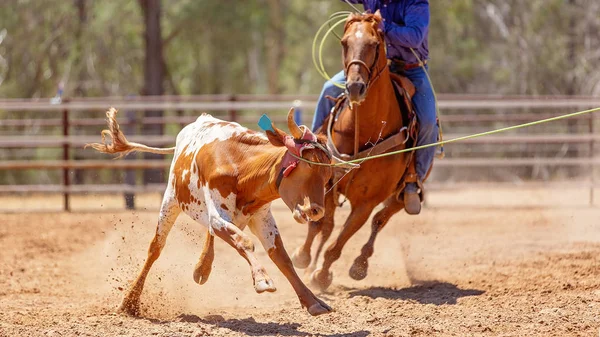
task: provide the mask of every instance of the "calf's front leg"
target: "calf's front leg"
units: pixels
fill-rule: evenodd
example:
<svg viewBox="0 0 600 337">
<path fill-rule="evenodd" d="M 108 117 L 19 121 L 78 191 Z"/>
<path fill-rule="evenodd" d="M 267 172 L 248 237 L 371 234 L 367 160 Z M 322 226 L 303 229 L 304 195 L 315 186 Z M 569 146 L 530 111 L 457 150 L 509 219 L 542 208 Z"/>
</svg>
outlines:
<svg viewBox="0 0 600 337">
<path fill-rule="evenodd" d="M 307 308 L 309 313 L 314 316 L 328 313 L 332 311 L 331 307 L 314 295 L 310 290 L 302 281 L 295 271 L 293 264 L 284 246 L 274 219 L 269 209 L 267 209 L 254 216 L 250 221 L 249 226 L 254 235 L 258 237 L 269 256 L 279 269 L 289 281 L 296 293 L 303 308 Z"/>
</svg>

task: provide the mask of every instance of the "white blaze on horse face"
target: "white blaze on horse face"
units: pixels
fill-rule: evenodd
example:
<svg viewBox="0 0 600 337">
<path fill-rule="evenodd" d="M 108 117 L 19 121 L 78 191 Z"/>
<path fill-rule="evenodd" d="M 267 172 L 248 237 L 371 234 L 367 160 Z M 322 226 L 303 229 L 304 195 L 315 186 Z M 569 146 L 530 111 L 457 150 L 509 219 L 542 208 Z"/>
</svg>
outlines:
<svg viewBox="0 0 600 337">
<path fill-rule="evenodd" d="M 360 31 L 356 31 L 355 33 L 355 37 L 358 39 L 360 39 L 365 35 Z"/>
</svg>

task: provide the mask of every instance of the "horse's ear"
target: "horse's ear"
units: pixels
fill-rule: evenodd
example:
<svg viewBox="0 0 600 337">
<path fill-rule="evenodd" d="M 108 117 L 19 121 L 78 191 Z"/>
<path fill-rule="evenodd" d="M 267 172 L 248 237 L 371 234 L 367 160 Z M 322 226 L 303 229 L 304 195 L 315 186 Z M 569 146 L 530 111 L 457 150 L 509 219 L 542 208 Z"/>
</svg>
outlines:
<svg viewBox="0 0 600 337">
<path fill-rule="evenodd" d="M 356 13 L 350 13 L 347 18 L 345 24 L 347 24 L 352 21 L 358 19 L 356 18 L 360 15 Z"/>
<path fill-rule="evenodd" d="M 374 14 L 374 16 L 378 21 L 382 21 L 383 17 L 382 19 L 381 13 L 379 9 L 378 8 Z"/>
<path fill-rule="evenodd" d="M 384 30 L 383 18 L 382 18 L 380 10 L 378 9 L 374 14 L 375 21 L 374 25 L 376 30 L 383 32 Z"/>
</svg>

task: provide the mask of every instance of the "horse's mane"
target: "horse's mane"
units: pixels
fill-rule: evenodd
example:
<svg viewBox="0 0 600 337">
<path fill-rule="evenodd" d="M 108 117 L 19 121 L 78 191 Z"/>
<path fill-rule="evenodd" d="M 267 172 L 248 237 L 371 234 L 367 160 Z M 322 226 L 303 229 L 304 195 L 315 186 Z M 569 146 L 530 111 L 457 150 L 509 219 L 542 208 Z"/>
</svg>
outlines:
<svg viewBox="0 0 600 337">
<path fill-rule="evenodd" d="M 372 24 L 373 28 L 377 31 L 377 28 L 381 22 L 381 17 L 371 13 L 365 12 L 367 13 L 353 13 L 349 15 L 347 19 L 345 24 L 344 31 L 346 31 L 350 25 L 356 22 L 367 22 Z"/>
</svg>

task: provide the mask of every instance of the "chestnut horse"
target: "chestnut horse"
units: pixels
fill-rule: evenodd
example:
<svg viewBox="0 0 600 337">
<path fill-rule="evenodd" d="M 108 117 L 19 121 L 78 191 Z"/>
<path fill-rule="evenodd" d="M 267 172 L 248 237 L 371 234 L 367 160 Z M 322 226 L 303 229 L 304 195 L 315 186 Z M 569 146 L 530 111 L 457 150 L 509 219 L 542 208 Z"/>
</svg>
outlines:
<svg viewBox="0 0 600 337">
<path fill-rule="evenodd" d="M 399 134 L 405 125 L 409 111 L 401 111 L 391 79 L 392 75 L 387 65 L 384 37 L 381 27 L 382 18 L 377 11 L 375 14 L 351 14 L 346 21 L 342 40 L 348 104 L 339 114 L 330 132 L 331 138 L 330 146 L 334 145 L 338 153 L 352 156 L 358 151 L 368 150 L 373 144 Z M 327 193 L 325 203 L 325 215 L 320 221 L 309 223 L 309 231 L 305 243 L 294 252 L 292 260 L 297 268 L 306 268 L 310 264 L 312 284 L 323 290 L 332 283 L 331 265 L 338 259 L 345 244 L 365 223 L 376 206 L 383 202 L 384 208 L 375 215 L 372 222 L 372 231 L 368 242 L 364 245 L 349 272 L 353 279 L 360 280 L 366 278 L 368 266 L 368 259 L 373 253 L 376 236 L 392 216 L 404 208 L 403 199 L 398 196 L 404 185 L 404 181 L 413 157 L 409 152 L 363 162 L 358 169 L 340 179 L 341 174 L 329 181 L 329 187 L 335 185 L 351 204 L 351 212 L 338 236 L 326 249 L 321 267 L 315 270 L 320 251 L 332 232 L 334 225 L 334 212 L 337 205 L 337 193 Z M 315 258 L 311 264 L 311 248 L 314 238 L 321 232 L 321 239 Z M 395 146 L 392 150 L 399 150 L 410 144 L 400 144 Z M 327 133 L 327 119 L 321 131 Z M 359 134 L 357 144 L 355 134 Z"/>
</svg>

